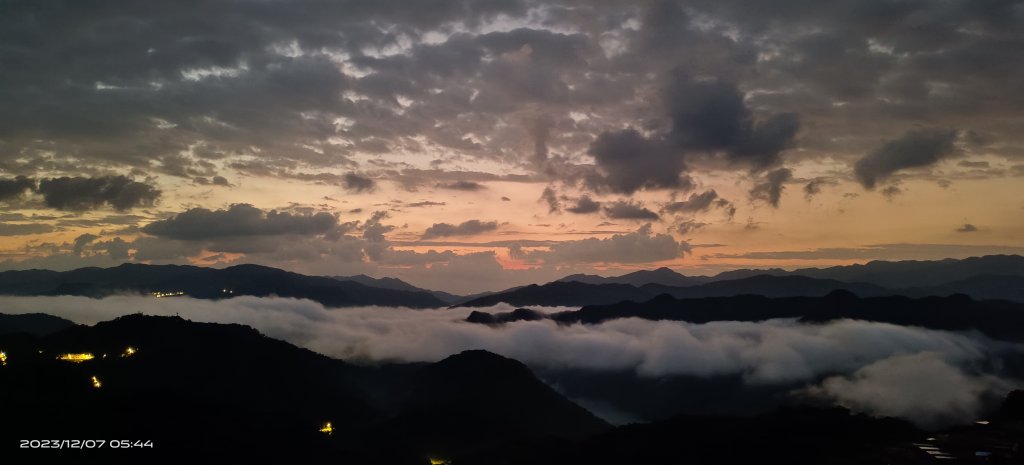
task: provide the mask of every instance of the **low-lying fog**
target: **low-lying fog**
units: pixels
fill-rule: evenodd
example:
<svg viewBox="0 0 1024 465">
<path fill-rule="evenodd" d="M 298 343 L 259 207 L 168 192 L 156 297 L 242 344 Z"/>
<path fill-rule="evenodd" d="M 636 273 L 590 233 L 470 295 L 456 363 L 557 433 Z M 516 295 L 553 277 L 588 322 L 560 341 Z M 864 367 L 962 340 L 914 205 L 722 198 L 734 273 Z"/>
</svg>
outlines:
<svg viewBox="0 0 1024 465">
<path fill-rule="evenodd" d="M 411 310 L 402 308 L 368 307 L 328 309 L 312 301 L 280 298 L 240 297 L 218 301 L 179 298 L 159 299 L 137 296 L 118 296 L 101 299 L 65 296 L 59 297 L 0 297 L 0 313 L 48 313 L 83 324 L 92 324 L 126 314 L 177 315 L 193 321 L 246 324 L 265 334 L 337 358 L 359 361 L 435 361 L 467 349 L 485 349 L 537 367 L 603 370 L 634 370 L 639 376 L 690 375 L 702 376 L 739 375 L 750 385 L 806 383 L 799 393 L 833 401 L 857 411 L 908 418 L 923 424 L 938 418 L 968 421 L 977 413 L 982 397 L 1002 395 L 1022 383 L 999 374 L 1002 358 L 1024 354 L 1024 345 L 995 341 L 976 333 L 959 333 L 877 323 L 845 320 L 819 325 L 800 324 L 793 321 L 687 323 L 626 318 L 593 325 L 560 326 L 550 321 L 517 322 L 495 327 L 463 322 L 472 309 Z M 477 310 L 492 312 L 511 311 L 512 307 L 504 305 Z M 576 308 L 546 308 L 545 312 L 571 310 Z"/>
</svg>

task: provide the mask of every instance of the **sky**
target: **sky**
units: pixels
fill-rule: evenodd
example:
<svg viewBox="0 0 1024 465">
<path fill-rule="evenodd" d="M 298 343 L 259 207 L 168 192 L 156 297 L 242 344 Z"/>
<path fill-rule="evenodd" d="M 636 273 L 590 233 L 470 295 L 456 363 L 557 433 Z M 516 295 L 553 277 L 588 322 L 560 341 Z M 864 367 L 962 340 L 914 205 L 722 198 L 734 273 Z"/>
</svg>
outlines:
<svg viewBox="0 0 1024 465">
<path fill-rule="evenodd" d="M 580 272 L 608 275 L 665 266 L 687 274 L 710 274 L 734 268 L 797 267 L 1024 252 L 1024 2 L 999 0 L 687 1 L 376 0 L 244 0 L 153 2 L 56 0 L 47 2 L 10 0 L 0 10 L 0 269 L 68 269 L 133 262 L 225 266 L 252 262 L 310 274 L 392 276 L 429 288 L 465 293 L 499 289 Z"/>
</svg>

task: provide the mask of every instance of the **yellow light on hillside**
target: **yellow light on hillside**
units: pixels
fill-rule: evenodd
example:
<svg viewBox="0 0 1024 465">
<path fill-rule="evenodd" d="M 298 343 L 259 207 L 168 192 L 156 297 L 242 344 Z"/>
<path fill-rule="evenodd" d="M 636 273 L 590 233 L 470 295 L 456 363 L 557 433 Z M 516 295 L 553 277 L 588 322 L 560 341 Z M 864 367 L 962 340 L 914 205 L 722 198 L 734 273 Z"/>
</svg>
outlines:
<svg viewBox="0 0 1024 465">
<path fill-rule="evenodd" d="M 318 430 L 321 432 L 325 434 L 330 435 L 333 433 L 333 427 L 331 423 L 332 422 L 327 422 Z"/>
<path fill-rule="evenodd" d="M 127 347 L 121 355 L 121 357 L 129 357 L 135 354 L 138 350 L 133 347 Z"/>
<path fill-rule="evenodd" d="M 7 356 L 5 352 L 0 351 L 0 366 L 5 366 L 7 363 Z"/>
<path fill-rule="evenodd" d="M 96 357 L 90 353 L 66 353 L 58 356 L 57 359 L 63 361 L 74 363 L 80 363 L 94 359 Z"/>
<path fill-rule="evenodd" d="M 91 379 L 93 387 L 98 389 L 102 387 L 102 383 L 100 381 L 96 376 L 92 376 Z"/>
<path fill-rule="evenodd" d="M 450 465 L 450 461 L 449 461 L 445 459 L 434 458 L 430 458 L 429 460 L 431 465 Z"/>
</svg>

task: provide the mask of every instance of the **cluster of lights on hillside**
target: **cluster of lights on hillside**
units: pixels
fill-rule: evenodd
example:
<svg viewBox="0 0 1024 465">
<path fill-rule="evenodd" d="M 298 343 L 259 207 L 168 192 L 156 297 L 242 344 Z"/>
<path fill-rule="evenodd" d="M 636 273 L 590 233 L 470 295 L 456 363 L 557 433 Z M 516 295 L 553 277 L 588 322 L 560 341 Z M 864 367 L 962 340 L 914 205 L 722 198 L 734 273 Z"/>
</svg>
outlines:
<svg viewBox="0 0 1024 465">
<path fill-rule="evenodd" d="M 333 427 L 331 422 L 327 422 L 318 430 L 322 433 L 323 433 L 327 435 L 332 435 L 333 433 Z"/>
<path fill-rule="evenodd" d="M 102 387 L 102 383 L 100 381 L 96 376 L 92 376 L 91 378 L 92 386 L 97 389 Z"/>
<path fill-rule="evenodd" d="M 66 353 L 58 355 L 57 359 L 63 361 L 74 363 L 81 363 L 92 360 L 96 357 L 91 353 Z"/>
<path fill-rule="evenodd" d="M 157 298 L 172 297 L 181 296 L 185 294 L 184 291 L 170 291 L 166 292 L 158 291 L 150 293 L 152 296 Z"/>
<path fill-rule="evenodd" d="M 1 351 L 0 352 L 0 366 L 6 366 L 7 364 L 7 356 L 5 352 Z"/>
</svg>

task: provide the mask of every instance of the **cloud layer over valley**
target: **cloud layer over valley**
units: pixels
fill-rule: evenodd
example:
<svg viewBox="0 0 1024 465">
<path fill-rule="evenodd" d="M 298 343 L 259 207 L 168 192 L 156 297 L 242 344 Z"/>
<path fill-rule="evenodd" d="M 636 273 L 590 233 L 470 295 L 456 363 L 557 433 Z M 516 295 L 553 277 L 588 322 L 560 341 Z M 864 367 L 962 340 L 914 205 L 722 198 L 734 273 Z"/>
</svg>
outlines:
<svg viewBox="0 0 1024 465">
<path fill-rule="evenodd" d="M 1000 367 L 1002 358 L 1021 359 L 1024 346 L 991 340 L 975 333 L 957 333 L 886 324 L 844 320 L 822 325 L 807 325 L 788 320 L 772 320 L 765 322 L 714 322 L 706 324 L 630 319 L 615 320 L 596 325 L 558 325 L 550 320 L 517 322 L 498 327 L 463 322 L 470 309 L 411 310 L 400 308 L 368 307 L 330 310 L 308 300 L 244 297 L 218 301 L 117 296 L 103 299 L 76 297 L 0 297 L 3 313 L 46 313 L 64 317 L 77 323 L 91 324 L 131 313 L 179 316 L 196 321 L 246 324 L 263 333 L 330 356 L 355 361 L 432 362 L 467 349 L 486 349 L 540 368 L 609 371 L 633 371 L 640 377 L 685 376 L 740 376 L 750 387 L 803 386 L 792 394 L 828 400 L 859 411 L 884 416 L 901 416 L 926 424 L 970 420 L 982 410 L 984 399 L 1001 396 L 1018 383 Z M 487 311 L 508 311 L 512 308 L 502 305 Z M 570 310 L 563 308 L 547 308 L 544 312 Z"/>
</svg>

